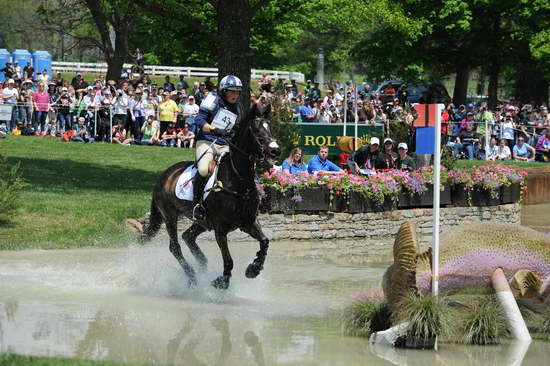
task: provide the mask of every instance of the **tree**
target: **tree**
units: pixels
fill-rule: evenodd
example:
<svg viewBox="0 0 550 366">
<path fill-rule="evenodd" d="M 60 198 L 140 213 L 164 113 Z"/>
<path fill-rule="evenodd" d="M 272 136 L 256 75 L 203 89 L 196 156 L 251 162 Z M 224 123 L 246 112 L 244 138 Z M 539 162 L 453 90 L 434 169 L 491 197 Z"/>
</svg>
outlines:
<svg viewBox="0 0 550 366">
<path fill-rule="evenodd" d="M 119 80 L 123 66 L 129 55 L 129 36 L 135 15 L 134 12 L 136 8 L 133 1 L 121 0 L 84 0 L 85 3 L 89 10 L 93 20 L 96 25 L 100 35 L 100 47 L 104 54 L 108 65 L 107 80 Z M 114 36 L 114 40 L 110 39 Z"/>
</svg>

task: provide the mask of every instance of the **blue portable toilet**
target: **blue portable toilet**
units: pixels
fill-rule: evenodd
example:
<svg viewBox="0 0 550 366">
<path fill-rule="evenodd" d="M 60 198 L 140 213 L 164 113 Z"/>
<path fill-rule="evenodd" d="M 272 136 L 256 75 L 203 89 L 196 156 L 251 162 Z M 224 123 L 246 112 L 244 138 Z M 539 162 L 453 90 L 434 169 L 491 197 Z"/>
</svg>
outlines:
<svg viewBox="0 0 550 366">
<path fill-rule="evenodd" d="M 49 52 L 45 51 L 37 51 L 32 54 L 33 61 L 33 65 L 35 70 L 35 76 L 41 74 L 44 69 L 46 68 L 51 79 L 52 75 L 52 56 Z"/>
<path fill-rule="evenodd" d="M 5 49 L 0 49 L 0 69 L 6 68 L 5 67 L 6 63 L 10 61 L 11 61 L 11 53 Z M 4 81 L 5 80 L 5 76 L 3 72 L 0 72 L 0 81 Z"/>
<path fill-rule="evenodd" d="M 30 52 L 26 50 L 18 49 L 16 49 L 12 54 L 12 62 L 15 64 L 17 62 L 21 70 L 22 74 L 23 70 L 27 64 L 27 62 L 31 62 L 32 65 L 32 57 Z"/>
</svg>

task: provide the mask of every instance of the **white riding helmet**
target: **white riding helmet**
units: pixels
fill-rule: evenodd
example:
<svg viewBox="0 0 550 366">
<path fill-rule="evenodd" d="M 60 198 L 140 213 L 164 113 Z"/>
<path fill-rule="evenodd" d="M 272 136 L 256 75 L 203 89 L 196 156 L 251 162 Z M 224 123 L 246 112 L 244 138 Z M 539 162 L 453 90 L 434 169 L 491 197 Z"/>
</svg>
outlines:
<svg viewBox="0 0 550 366">
<path fill-rule="evenodd" d="M 237 91 L 242 91 L 243 87 L 241 80 L 236 76 L 232 75 L 226 75 L 220 82 L 219 88 L 220 92 L 223 92 L 228 90 Z"/>
</svg>

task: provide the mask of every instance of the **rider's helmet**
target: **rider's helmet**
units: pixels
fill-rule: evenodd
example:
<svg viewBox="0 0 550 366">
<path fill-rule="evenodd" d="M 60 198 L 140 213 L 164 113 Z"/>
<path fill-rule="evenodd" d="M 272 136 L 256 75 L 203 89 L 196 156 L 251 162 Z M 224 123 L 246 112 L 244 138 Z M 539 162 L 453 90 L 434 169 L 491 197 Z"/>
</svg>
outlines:
<svg viewBox="0 0 550 366">
<path fill-rule="evenodd" d="M 219 91 L 222 93 L 228 90 L 235 91 L 242 91 L 243 87 L 241 80 L 236 76 L 232 75 L 227 75 L 221 79 L 219 86 Z"/>
</svg>

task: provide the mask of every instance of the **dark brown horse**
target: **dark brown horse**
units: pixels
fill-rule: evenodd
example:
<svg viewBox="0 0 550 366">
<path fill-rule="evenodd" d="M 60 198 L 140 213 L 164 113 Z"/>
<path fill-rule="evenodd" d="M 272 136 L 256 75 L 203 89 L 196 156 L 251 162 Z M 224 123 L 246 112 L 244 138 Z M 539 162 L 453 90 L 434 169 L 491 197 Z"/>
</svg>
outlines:
<svg viewBox="0 0 550 366">
<path fill-rule="evenodd" d="M 246 274 L 247 278 L 255 278 L 263 268 L 269 242 L 257 221 L 259 196 L 255 181 L 255 166 L 257 162 L 264 160 L 271 162 L 279 156 L 280 150 L 272 135 L 270 125 L 267 116 L 268 110 L 262 110 L 255 103 L 246 116 L 239 125 L 235 134 L 230 143 L 231 151 L 219 162 L 218 179 L 221 183 L 222 189 L 211 191 L 204 203 L 207 215 L 206 222 L 200 224 L 195 222 L 183 233 L 182 237 L 202 269 L 206 271 L 207 259 L 197 244 L 196 239 L 200 234 L 208 230 L 214 230 L 217 243 L 223 256 L 224 268 L 223 274 L 212 282 L 213 287 L 224 289 L 228 288 L 233 267 L 233 261 L 228 247 L 227 234 L 238 228 L 260 242 L 260 249 L 252 263 L 247 267 Z M 177 224 L 180 214 L 192 219 L 192 202 L 178 199 L 175 194 L 175 186 L 180 175 L 192 162 L 180 162 L 168 168 L 160 177 L 153 191 L 149 222 L 142 235 L 142 242 L 150 240 L 158 231 L 163 221 L 170 238 L 170 249 L 188 277 L 191 286 L 196 283 L 195 271 L 183 256 L 177 235 Z"/>
</svg>

